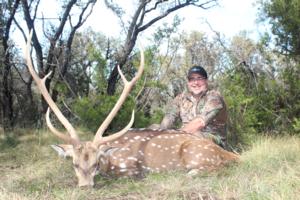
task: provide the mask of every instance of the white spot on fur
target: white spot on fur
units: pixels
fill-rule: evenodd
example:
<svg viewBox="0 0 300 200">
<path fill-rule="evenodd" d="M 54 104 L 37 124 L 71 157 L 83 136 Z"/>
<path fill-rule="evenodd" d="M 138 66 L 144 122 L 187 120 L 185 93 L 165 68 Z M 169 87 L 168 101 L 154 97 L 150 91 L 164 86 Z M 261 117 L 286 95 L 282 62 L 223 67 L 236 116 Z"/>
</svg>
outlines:
<svg viewBox="0 0 300 200">
<path fill-rule="evenodd" d="M 191 169 L 188 173 L 189 176 L 194 176 L 198 174 L 199 173 L 199 169 Z"/>
<path fill-rule="evenodd" d="M 141 138 L 140 136 L 135 136 L 134 139 L 137 140 Z"/>
<path fill-rule="evenodd" d="M 153 147 L 157 145 L 155 143 L 151 143 L 151 147 L 152 145 Z"/>
<path fill-rule="evenodd" d="M 167 147 L 163 148 L 166 150 L 169 150 L 169 148 Z"/>
<path fill-rule="evenodd" d="M 195 161 L 191 161 L 191 164 L 196 165 L 199 163 Z"/>
<path fill-rule="evenodd" d="M 125 163 L 120 163 L 119 166 L 121 168 L 126 168 L 127 167 Z"/>
<path fill-rule="evenodd" d="M 116 144 L 117 144 L 120 142 L 118 141 L 113 142 Z"/>
<path fill-rule="evenodd" d="M 125 141 L 126 140 L 130 139 L 128 137 L 124 137 Z"/>
<path fill-rule="evenodd" d="M 120 172 L 126 172 L 128 170 L 126 169 L 120 169 Z"/>
<path fill-rule="evenodd" d="M 131 160 L 137 161 L 138 159 L 134 157 L 129 157 L 126 159 Z"/>
</svg>

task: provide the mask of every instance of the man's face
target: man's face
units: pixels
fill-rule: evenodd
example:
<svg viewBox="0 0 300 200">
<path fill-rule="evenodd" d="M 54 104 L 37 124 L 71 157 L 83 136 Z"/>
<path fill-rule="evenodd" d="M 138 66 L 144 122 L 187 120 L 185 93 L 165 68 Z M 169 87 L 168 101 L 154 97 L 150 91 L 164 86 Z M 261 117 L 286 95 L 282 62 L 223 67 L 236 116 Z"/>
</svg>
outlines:
<svg viewBox="0 0 300 200">
<path fill-rule="evenodd" d="M 196 73 L 192 73 L 188 78 L 188 88 L 189 92 L 190 92 L 195 96 L 197 96 L 201 94 L 202 92 L 207 90 L 207 79 L 200 75 Z"/>
</svg>

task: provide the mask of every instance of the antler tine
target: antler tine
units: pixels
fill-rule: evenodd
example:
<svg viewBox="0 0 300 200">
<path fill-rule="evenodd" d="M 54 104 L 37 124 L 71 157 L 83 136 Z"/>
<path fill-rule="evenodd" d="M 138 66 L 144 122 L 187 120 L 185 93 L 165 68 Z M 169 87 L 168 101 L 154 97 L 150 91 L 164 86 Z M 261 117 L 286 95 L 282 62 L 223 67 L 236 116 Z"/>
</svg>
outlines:
<svg viewBox="0 0 300 200">
<path fill-rule="evenodd" d="M 107 128 L 121 107 L 132 88 L 136 82 L 141 76 L 143 72 L 144 68 L 144 53 L 142 48 L 140 44 L 140 65 L 138 71 L 136 75 L 130 82 L 126 80 L 126 79 L 124 75 L 118 65 L 118 71 L 120 75 L 122 80 L 124 83 L 124 87 L 122 92 L 117 102 L 107 117 L 98 129 L 94 138 L 94 143 L 99 143 L 101 139 L 102 140 L 103 140 L 102 136 L 104 132 Z M 130 127 L 127 129 L 125 128 L 119 132 L 118 133 L 118 137 L 125 133 Z M 106 139 L 104 140 L 108 140 L 110 139 Z"/>
<path fill-rule="evenodd" d="M 31 59 L 30 53 L 31 45 L 32 31 L 31 29 L 27 43 L 26 52 L 26 56 L 27 64 L 29 71 L 36 83 L 38 88 L 43 96 L 45 100 L 48 104 L 49 106 L 66 129 L 72 138 L 73 139 L 77 141 L 80 141 L 78 136 L 75 130 L 69 122 L 64 116 L 59 109 L 55 103 L 52 99 L 45 85 L 45 82 L 47 78 L 51 75 L 51 71 L 42 79 L 41 80 L 34 69 Z M 52 132 L 53 129 L 49 127 L 49 128 Z M 56 131 L 53 132 L 56 136 L 55 132 L 57 133 Z"/>
<path fill-rule="evenodd" d="M 77 145 L 79 142 L 78 140 L 74 139 L 71 137 L 57 130 L 52 124 L 50 118 L 50 108 L 48 107 L 46 114 L 46 122 L 48 127 L 52 133 L 64 141 L 69 144 Z"/>
<path fill-rule="evenodd" d="M 105 142 L 113 140 L 121 136 L 129 130 L 132 126 L 134 122 L 134 111 L 133 109 L 131 119 L 127 126 L 118 132 L 108 136 L 100 138 L 102 139 L 95 142 L 96 146 L 99 146 L 101 144 L 105 143 Z"/>
</svg>

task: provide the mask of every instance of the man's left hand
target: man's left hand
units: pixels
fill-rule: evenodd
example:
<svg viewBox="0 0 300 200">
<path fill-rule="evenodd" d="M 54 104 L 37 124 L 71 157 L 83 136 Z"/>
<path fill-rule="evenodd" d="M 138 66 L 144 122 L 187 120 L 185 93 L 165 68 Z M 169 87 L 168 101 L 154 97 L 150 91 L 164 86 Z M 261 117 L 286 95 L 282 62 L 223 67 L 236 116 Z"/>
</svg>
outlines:
<svg viewBox="0 0 300 200">
<path fill-rule="evenodd" d="M 185 125 L 181 128 L 179 129 L 181 130 L 189 133 L 193 133 L 191 134 L 195 133 L 200 130 L 204 127 L 205 127 L 205 123 L 203 119 L 201 118 L 198 118 L 194 119 Z"/>
</svg>

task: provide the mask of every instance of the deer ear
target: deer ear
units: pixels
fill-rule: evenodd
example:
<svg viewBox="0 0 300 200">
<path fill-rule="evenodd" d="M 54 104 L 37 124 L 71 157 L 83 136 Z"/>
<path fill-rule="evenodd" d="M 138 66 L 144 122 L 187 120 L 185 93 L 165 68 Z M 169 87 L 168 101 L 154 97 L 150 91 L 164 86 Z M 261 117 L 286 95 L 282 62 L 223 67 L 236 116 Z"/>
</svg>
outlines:
<svg viewBox="0 0 300 200">
<path fill-rule="evenodd" d="M 60 156 L 65 158 L 69 156 L 70 157 L 74 156 L 73 155 L 73 145 L 63 144 L 59 144 L 61 145 L 51 145 L 51 146 L 58 154 Z"/>
</svg>

